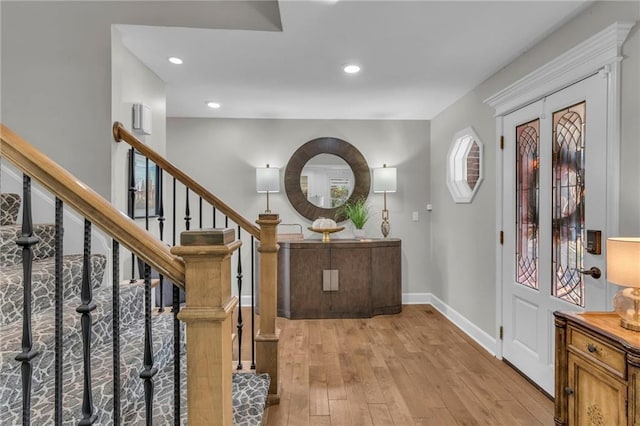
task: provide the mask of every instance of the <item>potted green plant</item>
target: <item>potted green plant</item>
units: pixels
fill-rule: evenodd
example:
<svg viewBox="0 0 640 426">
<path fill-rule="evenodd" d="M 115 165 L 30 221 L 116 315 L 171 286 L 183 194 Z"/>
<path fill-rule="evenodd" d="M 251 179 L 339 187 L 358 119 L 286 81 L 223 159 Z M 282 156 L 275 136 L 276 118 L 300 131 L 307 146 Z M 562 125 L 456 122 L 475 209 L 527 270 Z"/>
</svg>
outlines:
<svg viewBox="0 0 640 426">
<path fill-rule="evenodd" d="M 359 198 L 353 201 L 345 203 L 339 211 L 338 216 L 343 216 L 352 222 L 354 228 L 354 237 L 359 238 L 365 237 L 363 228 L 369 217 L 369 207 L 364 198 Z"/>
</svg>

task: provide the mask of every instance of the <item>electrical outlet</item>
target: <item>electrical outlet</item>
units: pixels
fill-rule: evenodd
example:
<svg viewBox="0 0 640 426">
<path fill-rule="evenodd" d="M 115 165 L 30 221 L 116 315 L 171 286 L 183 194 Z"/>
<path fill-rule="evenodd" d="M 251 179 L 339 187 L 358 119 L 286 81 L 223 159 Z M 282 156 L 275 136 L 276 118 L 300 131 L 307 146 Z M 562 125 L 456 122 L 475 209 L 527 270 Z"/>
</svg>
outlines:
<svg viewBox="0 0 640 426">
<path fill-rule="evenodd" d="M 418 221 L 419 219 L 419 213 L 418 211 L 414 211 L 413 213 L 412 211 L 412 220 L 414 221 Z"/>
</svg>

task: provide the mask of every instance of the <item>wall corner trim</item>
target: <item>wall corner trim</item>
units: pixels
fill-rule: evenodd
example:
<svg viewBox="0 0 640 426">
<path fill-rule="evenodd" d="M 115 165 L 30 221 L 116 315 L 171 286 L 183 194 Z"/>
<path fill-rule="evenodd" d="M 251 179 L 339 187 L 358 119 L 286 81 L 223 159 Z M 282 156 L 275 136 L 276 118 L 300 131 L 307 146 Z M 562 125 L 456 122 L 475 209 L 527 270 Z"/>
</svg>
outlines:
<svg viewBox="0 0 640 426">
<path fill-rule="evenodd" d="M 499 116 L 507 114 L 531 102 L 535 101 L 591 75 L 606 65 L 610 65 L 622 61 L 621 48 L 630 31 L 636 23 L 635 21 L 618 21 L 564 53 L 507 87 L 483 101 L 495 109 L 495 115 Z"/>
</svg>

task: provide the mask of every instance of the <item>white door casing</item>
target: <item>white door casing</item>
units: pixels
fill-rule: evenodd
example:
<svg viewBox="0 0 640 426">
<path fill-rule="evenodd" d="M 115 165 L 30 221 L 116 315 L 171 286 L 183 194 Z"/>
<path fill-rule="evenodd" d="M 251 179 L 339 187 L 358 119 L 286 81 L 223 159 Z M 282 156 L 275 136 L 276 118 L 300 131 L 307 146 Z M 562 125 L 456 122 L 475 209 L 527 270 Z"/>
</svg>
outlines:
<svg viewBox="0 0 640 426">
<path fill-rule="evenodd" d="M 502 137 L 503 122 L 506 115 L 534 102 L 542 99 L 595 73 L 599 73 L 606 81 L 606 100 L 605 105 L 606 125 L 604 142 L 606 155 L 599 161 L 606 165 L 608 179 L 605 184 L 606 198 L 600 201 L 605 210 L 606 228 L 610 235 L 618 235 L 619 189 L 620 103 L 620 62 L 622 61 L 621 48 L 635 22 L 628 22 L 616 22 L 528 75 L 485 100 L 496 112 L 496 129 L 498 138 Z M 511 255 L 504 250 L 500 240 L 496 238 L 496 339 L 501 334 L 503 322 L 507 322 L 503 309 L 503 267 Z M 503 207 L 505 203 L 503 191 L 505 170 L 513 166 L 504 161 L 499 143 L 496 143 L 496 192 L 497 196 L 496 229 L 498 234 L 514 220 L 503 215 Z M 587 284 L 588 293 L 601 291 L 606 285 L 603 276 L 600 291 L 597 285 Z M 502 357 L 504 349 L 499 343 L 496 348 L 497 357 Z M 584 265 L 589 266 L 593 260 L 586 257 Z M 600 261 L 604 263 L 604 251 Z M 586 309 L 591 309 L 588 300 Z M 603 243 L 606 237 L 606 233 L 603 237 Z M 549 352 L 553 354 L 551 346 Z"/>
</svg>

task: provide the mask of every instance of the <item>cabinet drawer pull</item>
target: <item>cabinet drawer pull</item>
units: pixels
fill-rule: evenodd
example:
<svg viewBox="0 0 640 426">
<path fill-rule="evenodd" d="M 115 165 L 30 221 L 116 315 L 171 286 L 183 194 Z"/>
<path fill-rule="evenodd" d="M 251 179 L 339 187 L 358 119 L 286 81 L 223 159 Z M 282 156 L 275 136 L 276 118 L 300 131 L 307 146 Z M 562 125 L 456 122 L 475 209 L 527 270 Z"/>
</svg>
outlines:
<svg viewBox="0 0 640 426">
<path fill-rule="evenodd" d="M 566 388 L 565 386 L 565 392 L 567 396 L 568 394 L 568 396 L 574 393 L 574 392 L 571 388 L 567 386 Z"/>
<path fill-rule="evenodd" d="M 590 353 L 594 353 L 597 352 L 597 346 L 591 343 L 587 344 L 587 349 Z"/>
</svg>

